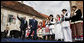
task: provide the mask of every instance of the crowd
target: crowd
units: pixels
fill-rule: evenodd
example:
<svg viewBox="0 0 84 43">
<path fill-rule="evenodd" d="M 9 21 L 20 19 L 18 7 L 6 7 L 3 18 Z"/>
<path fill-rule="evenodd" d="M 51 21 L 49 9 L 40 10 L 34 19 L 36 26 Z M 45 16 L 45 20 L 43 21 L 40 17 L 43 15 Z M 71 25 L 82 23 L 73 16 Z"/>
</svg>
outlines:
<svg viewBox="0 0 84 43">
<path fill-rule="evenodd" d="M 29 24 L 27 23 L 27 21 L 26 21 L 26 17 L 21 18 L 17 15 L 18 20 L 20 20 L 21 24 L 20 24 L 21 33 L 22 33 L 21 37 L 23 39 L 25 38 L 25 35 L 26 35 L 26 30 L 30 30 L 30 31 L 27 31 L 27 32 L 29 32 L 28 36 L 27 36 L 29 39 L 32 39 L 32 38 L 36 40 L 40 36 L 37 36 L 37 34 L 40 34 L 41 33 L 42 36 L 41 37 L 44 38 L 45 40 L 48 40 L 49 39 L 49 40 L 53 40 L 54 39 L 54 40 L 64 40 L 65 42 L 72 42 L 72 31 L 70 27 L 70 20 L 71 22 L 79 21 L 79 20 L 83 20 L 83 19 L 81 19 L 81 16 L 82 16 L 81 10 L 80 9 L 77 9 L 77 7 L 76 6 L 72 6 L 72 9 L 74 12 L 72 13 L 73 15 L 71 16 L 71 14 L 67 12 L 67 9 L 64 9 L 62 10 L 62 14 L 57 14 L 55 18 L 53 17 L 53 14 L 50 14 L 50 16 L 48 18 L 42 21 L 41 21 L 38 23 L 38 21 L 36 20 L 34 15 L 32 19 L 29 19 Z M 76 28 L 78 29 L 79 27 L 82 28 L 81 26 L 78 25 L 82 25 L 79 23 L 77 24 L 77 23 L 75 23 L 77 27 Z M 76 35 L 80 36 L 81 31 L 79 34 Z M 33 37 L 32 37 L 32 34 L 33 34 Z M 75 27 L 75 26 L 72 26 Z M 74 25 L 74 24 L 73 25 Z"/>
</svg>

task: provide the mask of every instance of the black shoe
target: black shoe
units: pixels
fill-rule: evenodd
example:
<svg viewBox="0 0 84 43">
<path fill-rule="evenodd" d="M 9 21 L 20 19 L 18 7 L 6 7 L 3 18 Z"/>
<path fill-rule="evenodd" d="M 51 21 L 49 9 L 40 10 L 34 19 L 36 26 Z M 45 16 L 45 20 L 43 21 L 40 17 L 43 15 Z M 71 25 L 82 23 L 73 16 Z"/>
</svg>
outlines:
<svg viewBox="0 0 84 43">
<path fill-rule="evenodd" d="M 61 39 L 58 39 L 58 41 L 61 41 Z"/>
</svg>

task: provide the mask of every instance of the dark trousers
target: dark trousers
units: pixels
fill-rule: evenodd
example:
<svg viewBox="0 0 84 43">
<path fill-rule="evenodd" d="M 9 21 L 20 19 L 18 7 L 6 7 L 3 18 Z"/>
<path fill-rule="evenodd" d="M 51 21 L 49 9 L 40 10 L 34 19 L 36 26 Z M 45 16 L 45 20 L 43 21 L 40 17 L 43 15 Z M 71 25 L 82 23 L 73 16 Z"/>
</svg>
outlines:
<svg viewBox="0 0 84 43">
<path fill-rule="evenodd" d="M 34 34 L 33 38 L 36 39 L 37 37 L 37 30 L 31 29 L 29 36 L 29 38 L 31 38 L 31 34 L 33 33 L 34 30 Z"/>
<path fill-rule="evenodd" d="M 21 36 L 23 40 L 25 37 L 25 33 L 26 29 L 22 30 L 24 29 L 21 29 Z"/>
</svg>

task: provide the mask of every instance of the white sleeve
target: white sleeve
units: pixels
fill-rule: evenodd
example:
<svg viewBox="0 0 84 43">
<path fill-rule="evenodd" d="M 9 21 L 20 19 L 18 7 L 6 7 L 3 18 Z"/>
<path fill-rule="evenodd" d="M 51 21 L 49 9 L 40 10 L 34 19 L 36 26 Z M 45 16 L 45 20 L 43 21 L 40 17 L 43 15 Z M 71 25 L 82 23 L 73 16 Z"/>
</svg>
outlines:
<svg viewBox="0 0 84 43">
<path fill-rule="evenodd" d="M 54 24 L 56 22 L 50 22 Z"/>
</svg>

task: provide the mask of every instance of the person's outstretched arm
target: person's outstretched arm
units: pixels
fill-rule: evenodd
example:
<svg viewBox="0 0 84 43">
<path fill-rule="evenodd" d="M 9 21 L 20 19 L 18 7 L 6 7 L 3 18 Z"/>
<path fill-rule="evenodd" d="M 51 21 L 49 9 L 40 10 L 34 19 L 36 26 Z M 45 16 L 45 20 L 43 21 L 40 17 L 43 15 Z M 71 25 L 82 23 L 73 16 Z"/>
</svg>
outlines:
<svg viewBox="0 0 84 43">
<path fill-rule="evenodd" d="M 21 22 L 21 18 L 18 17 L 18 14 L 17 17 Z"/>
</svg>

